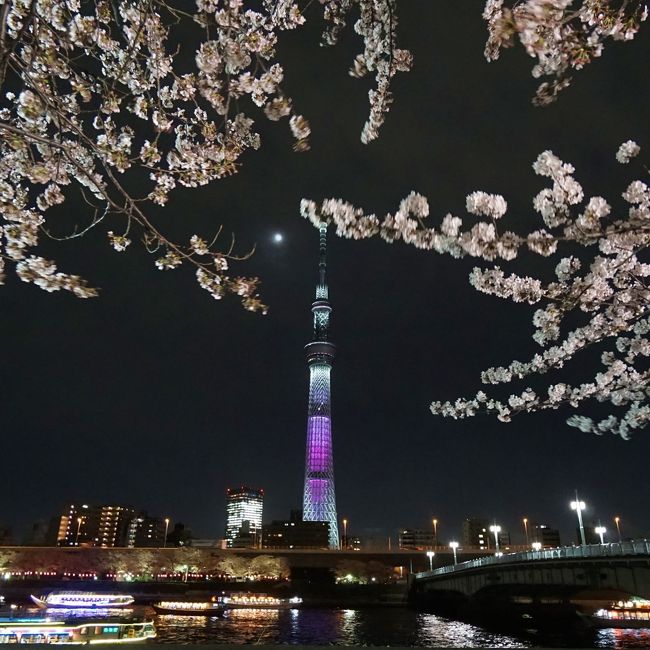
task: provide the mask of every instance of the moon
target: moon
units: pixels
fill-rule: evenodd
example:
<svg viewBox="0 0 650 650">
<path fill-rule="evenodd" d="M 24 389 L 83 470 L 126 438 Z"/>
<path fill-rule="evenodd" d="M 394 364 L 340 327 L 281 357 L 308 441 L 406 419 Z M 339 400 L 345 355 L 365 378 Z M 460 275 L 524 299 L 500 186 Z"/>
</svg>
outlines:
<svg viewBox="0 0 650 650">
<path fill-rule="evenodd" d="M 275 233 L 274 233 L 272 238 L 274 243 L 278 244 L 282 242 L 284 239 L 282 233 L 277 232 Z"/>
</svg>

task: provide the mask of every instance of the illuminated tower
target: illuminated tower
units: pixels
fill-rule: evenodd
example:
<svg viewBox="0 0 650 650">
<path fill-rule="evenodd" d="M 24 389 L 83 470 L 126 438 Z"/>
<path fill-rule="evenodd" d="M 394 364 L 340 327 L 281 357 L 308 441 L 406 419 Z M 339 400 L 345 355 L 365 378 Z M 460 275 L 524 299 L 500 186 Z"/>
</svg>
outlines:
<svg viewBox="0 0 650 650">
<path fill-rule="evenodd" d="M 304 347 L 310 375 L 306 453 L 306 462 L 303 504 L 303 521 L 325 521 L 329 523 L 329 548 L 339 548 L 339 542 L 334 481 L 331 420 L 330 374 L 336 348 L 328 339 L 328 331 L 331 309 L 328 298 L 328 289 L 326 281 L 326 240 L 327 224 L 320 223 L 320 246 L 319 279 L 316 289 L 316 299 L 312 305 L 314 329 L 313 341 Z"/>
</svg>

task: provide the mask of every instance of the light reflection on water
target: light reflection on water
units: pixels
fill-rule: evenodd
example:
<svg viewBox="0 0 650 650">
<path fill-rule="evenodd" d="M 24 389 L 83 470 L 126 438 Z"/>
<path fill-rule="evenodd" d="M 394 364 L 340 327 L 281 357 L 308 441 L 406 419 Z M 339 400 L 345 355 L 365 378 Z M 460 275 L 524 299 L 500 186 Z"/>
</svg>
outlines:
<svg viewBox="0 0 650 650">
<path fill-rule="evenodd" d="M 597 632 L 595 645 L 596 647 L 619 648 L 646 648 L 650 647 L 650 629 L 604 629 Z"/>
<path fill-rule="evenodd" d="M 137 606 L 130 610 L 83 610 L 78 612 L 25 609 L 24 614 L 51 618 L 91 618 L 135 616 L 139 618 L 154 619 L 158 637 L 149 643 L 202 644 L 261 644 L 385 646 L 460 647 L 516 648 L 521 647 L 575 647 L 612 648 L 619 650 L 634 648 L 650 648 L 650 629 L 631 630 L 613 629 L 598 630 L 579 637 L 558 631 L 544 635 L 532 634 L 513 635 L 488 630 L 478 626 L 404 608 L 328 609 L 275 610 L 271 609 L 232 609 L 214 617 L 196 616 L 153 615 L 151 608 Z"/>
<path fill-rule="evenodd" d="M 532 645 L 507 635 L 489 632 L 477 626 L 401 609 L 340 610 L 336 609 L 267 610 L 239 609 L 226 611 L 222 617 L 162 616 L 156 617 L 157 643 L 199 643 L 338 645 L 372 645 L 450 647 L 468 646 L 481 647 L 524 647 Z"/>
</svg>

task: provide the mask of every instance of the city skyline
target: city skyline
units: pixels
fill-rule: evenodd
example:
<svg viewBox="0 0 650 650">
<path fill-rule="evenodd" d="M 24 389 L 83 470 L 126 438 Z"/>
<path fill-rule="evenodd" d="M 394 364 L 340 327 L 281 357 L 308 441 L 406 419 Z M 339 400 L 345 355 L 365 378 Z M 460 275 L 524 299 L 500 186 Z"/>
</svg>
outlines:
<svg viewBox="0 0 650 650">
<path fill-rule="evenodd" d="M 85 533 L 87 512 L 97 519 L 96 526 L 100 525 L 101 512 L 126 510 L 131 513 L 133 521 L 156 522 L 159 527 L 165 526 L 165 532 L 159 531 L 157 538 L 163 540 L 175 525 L 187 526 L 191 534 L 190 539 L 206 539 L 221 540 L 229 546 L 241 531 L 241 524 L 245 521 L 252 523 L 239 542 L 241 547 L 259 542 L 263 526 L 269 525 L 279 518 L 270 515 L 262 516 L 265 489 L 245 486 L 226 489 L 222 512 L 225 525 L 215 535 L 213 531 L 197 531 L 189 520 L 181 515 L 173 518 L 166 513 L 150 518 L 142 507 L 135 508 L 131 505 L 113 503 L 100 505 L 69 501 L 57 511 L 57 515 L 41 517 L 30 524 L 44 524 L 46 529 L 59 529 L 59 538 L 65 540 L 65 545 L 77 545 L 81 542 L 91 541 Z M 569 546 L 581 543 L 579 529 L 573 510 L 572 525 L 563 528 L 556 523 L 561 517 L 546 519 L 533 516 L 517 517 L 510 513 L 488 518 L 484 512 L 461 515 L 449 521 L 431 517 L 425 521 L 414 521 L 406 516 L 400 525 L 371 528 L 357 528 L 356 523 L 342 514 L 338 523 L 345 527 L 348 537 L 359 537 L 363 543 L 375 545 L 386 543 L 397 544 L 403 533 L 414 533 L 436 539 L 437 543 L 427 542 L 428 545 L 445 546 L 451 541 L 463 542 L 470 534 L 465 529 L 472 522 L 487 529 L 484 544 L 488 548 L 493 535 L 488 530 L 492 524 L 501 526 L 500 537 L 505 543 L 517 546 L 529 545 L 543 534 L 540 529 L 548 529 L 547 534 L 559 533 L 563 545 Z M 630 533 L 629 522 L 618 515 L 603 516 L 590 504 L 585 503 L 582 518 L 590 540 L 586 543 L 598 543 L 596 527 L 604 527 L 604 541 L 609 542 L 650 536 L 647 527 L 639 532 L 633 526 Z M 20 545 L 35 531 L 31 529 L 20 533 L 12 529 L 11 522 L 0 521 L 0 530 L 11 532 L 12 542 Z M 83 523 L 79 527 L 79 511 L 83 516 Z M 292 517 L 303 511 L 291 510 Z M 69 507 L 70 515 L 65 516 Z"/>
<path fill-rule="evenodd" d="M 648 38 L 611 46 L 553 106 L 540 110 L 529 105 L 535 87 L 524 53 L 507 52 L 497 66 L 483 61 L 485 27 L 474 2 L 400 8 L 400 40 L 414 50 L 414 71 L 395 80 L 395 100 L 378 142 L 366 147 L 357 141 L 367 107 L 366 88 L 346 74 L 357 44 L 345 43 L 335 50 L 318 47 L 318 23 L 281 44 L 295 65 L 285 81 L 313 126 L 312 151 L 293 154 L 289 135 L 275 125 L 260 124 L 265 146 L 244 162 L 241 173 L 203 190 L 178 192 L 159 219 L 186 239 L 196 232 L 211 234 L 222 221 L 242 253 L 257 243 L 256 255 L 236 268 L 244 275 L 260 274 L 262 295 L 271 308 L 267 317 L 244 312 L 235 300 L 216 301 L 196 287 L 190 272 L 162 273 L 135 247 L 120 255 L 107 247 L 104 232 L 91 232 L 81 253 L 72 243 L 42 242 L 44 256 L 56 247 L 62 268 L 84 275 L 103 288 L 99 298 L 87 301 L 45 293 L 9 275 L 1 292 L 3 446 L 7 464 L 0 479 L 3 502 L 0 519 L 20 531 L 70 499 L 137 504 L 189 524 L 203 536 L 218 535 L 225 525 L 222 496 L 229 485 L 265 486 L 265 519 L 280 519 L 303 502 L 306 370 L 301 346 L 310 334 L 304 313 L 312 299 L 315 229 L 299 216 L 299 199 L 340 196 L 382 214 L 393 209 L 412 188 L 429 196 L 435 224 L 448 212 L 463 213 L 466 193 L 478 189 L 508 195 L 515 226 L 534 222 L 530 199 L 542 186 L 529 167 L 541 151 L 550 149 L 574 165 L 590 193 L 618 197 L 631 172 L 613 160 L 618 145 L 632 137 L 650 152 L 650 128 L 635 107 L 648 99 L 637 61 L 648 59 Z M 646 489 L 629 487 L 630 477 L 644 476 L 650 437 L 642 431 L 628 444 L 612 436 L 596 437 L 565 426 L 570 410 L 518 416 L 510 425 L 483 418 L 455 422 L 431 416 L 429 402 L 475 392 L 481 369 L 535 353 L 529 306 L 509 304 L 473 291 L 466 280 L 475 260 L 458 261 L 377 241 L 350 241 L 331 235 L 327 246 L 336 262 L 328 275 L 336 291 L 336 336 L 341 356 L 331 394 L 336 411 L 336 479 L 339 517 L 348 519 L 354 532 L 426 525 L 433 516 L 459 533 L 464 516 L 485 516 L 513 529 L 521 517 L 550 522 L 565 534 L 576 526 L 569 505 L 575 489 L 607 527 L 619 515 L 632 536 L 648 531 Z M 531 260 L 533 270 L 544 269 L 542 260 Z M 429 44 L 435 37 L 440 45 L 437 56 Z M 592 371 L 589 360 L 575 371 Z M 73 215 L 76 207 L 72 201 L 63 207 Z"/>
</svg>

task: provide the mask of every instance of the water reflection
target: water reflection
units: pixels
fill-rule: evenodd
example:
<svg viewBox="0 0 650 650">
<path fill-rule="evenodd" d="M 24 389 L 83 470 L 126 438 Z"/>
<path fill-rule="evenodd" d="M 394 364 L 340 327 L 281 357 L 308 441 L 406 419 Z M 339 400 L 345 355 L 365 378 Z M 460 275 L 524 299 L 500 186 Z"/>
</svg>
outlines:
<svg viewBox="0 0 650 650">
<path fill-rule="evenodd" d="M 551 636 L 529 635 L 514 636 L 485 629 L 475 625 L 417 612 L 405 608 L 331 609 L 306 609 L 296 610 L 244 609 L 227 610 L 219 617 L 161 615 L 156 617 L 157 643 L 196 644 L 278 644 L 301 645 L 397 646 L 514 648 L 543 646 L 548 647 L 576 646 L 620 649 L 650 647 L 650 630 L 599 630 L 577 640 L 566 633 L 560 632 Z"/>
<path fill-rule="evenodd" d="M 532 645 L 509 636 L 493 633 L 477 626 L 462 622 L 447 619 L 431 614 L 419 614 L 417 624 L 418 632 L 415 644 L 432 647 L 444 646 L 453 647 L 493 647 L 497 648 L 527 647 Z"/>
<path fill-rule="evenodd" d="M 646 648 L 650 647 L 650 629 L 605 629 L 597 631 L 595 647 L 620 648 Z"/>
<path fill-rule="evenodd" d="M 511 637 L 487 632 L 478 627 L 404 609 L 389 609 L 346 610 L 330 609 L 275 610 L 235 609 L 226 611 L 222 618 L 158 616 L 156 622 L 159 643 L 196 643 L 338 645 L 420 645 L 427 646 L 524 647 L 526 644 Z"/>
</svg>

